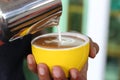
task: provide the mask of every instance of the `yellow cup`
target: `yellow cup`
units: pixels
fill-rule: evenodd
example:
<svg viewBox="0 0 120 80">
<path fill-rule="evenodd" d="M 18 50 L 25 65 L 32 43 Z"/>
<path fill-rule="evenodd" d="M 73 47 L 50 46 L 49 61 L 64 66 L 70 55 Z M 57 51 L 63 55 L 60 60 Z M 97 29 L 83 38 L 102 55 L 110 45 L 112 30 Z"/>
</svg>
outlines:
<svg viewBox="0 0 120 80">
<path fill-rule="evenodd" d="M 47 64 L 50 69 L 51 72 L 52 67 L 56 65 L 57 65 L 61 66 L 65 73 L 68 78 L 69 74 L 68 76 L 69 72 L 69 70 L 72 68 L 77 68 L 75 69 L 81 70 L 84 65 L 86 62 L 88 58 L 89 52 L 89 38 L 83 35 L 78 33 L 66 32 L 64 33 L 61 34 L 63 35 L 74 36 L 80 38 L 84 40 L 84 43 L 78 46 L 70 48 L 60 49 L 51 49 L 43 48 L 39 46 L 37 46 L 34 44 L 33 43 L 36 39 L 41 38 L 45 36 L 46 36 L 50 35 L 49 36 L 57 34 L 58 33 L 51 33 L 42 35 L 37 37 L 33 39 L 31 43 L 32 47 L 32 52 L 35 58 L 37 64 L 42 63 L 43 63 Z"/>
</svg>

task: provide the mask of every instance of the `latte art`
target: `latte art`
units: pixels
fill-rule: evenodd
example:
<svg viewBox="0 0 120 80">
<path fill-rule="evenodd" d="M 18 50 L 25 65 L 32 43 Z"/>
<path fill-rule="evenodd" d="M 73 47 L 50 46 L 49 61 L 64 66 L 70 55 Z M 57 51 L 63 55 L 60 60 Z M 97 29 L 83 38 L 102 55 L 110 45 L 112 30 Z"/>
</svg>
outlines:
<svg viewBox="0 0 120 80">
<path fill-rule="evenodd" d="M 58 43 L 60 47 L 61 46 L 74 46 L 72 45 L 77 46 L 78 44 L 82 44 L 84 42 L 77 39 L 74 39 L 70 37 L 61 37 L 61 41 L 58 41 L 60 40 L 56 38 L 56 39 L 49 41 L 47 40 L 44 42 L 48 44 L 53 43 Z"/>
<path fill-rule="evenodd" d="M 84 40 L 80 38 L 72 36 L 67 36 L 69 35 L 65 36 L 67 35 L 62 35 L 61 37 L 61 41 L 59 41 L 58 36 L 59 35 L 55 35 L 53 36 L 49 36 L 41 37 L 37 39 L 36 38 L 36 42 L 35 40 L 33 44 L 35 44 L 37 46 L 45 48 L 50 48 L 48 49 L 55 48 L 53 49 L 57 48 L 55 49 L 67 48 L 76 47 L 82 45 L 84 42 Z"/>
</svg>

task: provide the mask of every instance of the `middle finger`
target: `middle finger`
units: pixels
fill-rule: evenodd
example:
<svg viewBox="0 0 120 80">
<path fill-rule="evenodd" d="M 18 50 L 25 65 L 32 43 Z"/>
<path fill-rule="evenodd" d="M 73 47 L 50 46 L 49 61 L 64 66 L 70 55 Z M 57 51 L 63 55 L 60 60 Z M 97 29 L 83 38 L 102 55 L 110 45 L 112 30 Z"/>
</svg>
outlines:
<svg viewBox="0 0 120 80">
<path fill-rule="evenodd" d="M 60 66 L 54 66 L 52 71 L 53 77 L 54 80 L 67 80 L 67 79 L 64 72 Z"/>
<path fill-rule="evenodd" d="M 38 76 L 40 80 L 51 80 L 50 73 L 48 68 L 46 64 L 38 64 Z"/>
</svg>

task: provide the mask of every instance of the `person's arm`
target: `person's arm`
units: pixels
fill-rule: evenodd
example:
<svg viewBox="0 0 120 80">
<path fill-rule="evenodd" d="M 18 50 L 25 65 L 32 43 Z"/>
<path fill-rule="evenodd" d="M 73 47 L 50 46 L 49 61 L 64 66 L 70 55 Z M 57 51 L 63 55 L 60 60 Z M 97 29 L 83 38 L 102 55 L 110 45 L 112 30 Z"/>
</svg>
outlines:
<svg viewBox="0 0 120 80">
<path fill-rule="evenodd" d="M 34 58 L 32 54 L 28 55 L 27 58 L 28 68 L 33 72 L 37 74 L 40 79 L 40 80 L 87 80 L 87 73 L 88 67 L 88 63 L 86 63 L 86 64 L 80 72 L 76 69 L 71 69 L 70 72 L 70 78 L 68 79 L 65 77 L 65 73 L 63 71 L 60 66 L 54 66 L 52 71 L 52 75 L 50 75 L 49 69 L 47 65 L 45 64 L 39 64 L 37 65 Z M 99 50 L 99 48 L 97 44 L 90 39 L 90 50 L 89 57 L 94 58 L 98 52 Z"/>
</svg>

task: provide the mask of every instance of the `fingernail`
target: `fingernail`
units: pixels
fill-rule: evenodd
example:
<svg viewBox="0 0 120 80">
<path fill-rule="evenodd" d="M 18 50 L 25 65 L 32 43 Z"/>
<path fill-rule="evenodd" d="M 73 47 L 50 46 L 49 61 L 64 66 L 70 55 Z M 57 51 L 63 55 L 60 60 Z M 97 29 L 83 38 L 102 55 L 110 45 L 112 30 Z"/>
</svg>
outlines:
<svg viewBox="0 0 120 80">
<path fill-rule="evenodd" d="M 44 75 L 45 73 L 45 69 L 40 65 L 39 64 L 38 70 L 40 75 Z"/>
<path fill-rule="evenodd" d="M 77 77 L 77 73 L 74 69 L 74 71 L 71 71 L 71 75 L 73 79 L 76 79 Z"/>
<path fill-rule="evenodd" d="M 56 78 L 60 78 L 61 74 L 60 76 L 60 72 L 58 68 L 56 67 L 54 67 L 53 70 L 53 74 Z"/>
<path fill-rule="evenodd" d="M 95 47 L 93 47 L 93 50 L 95 51 L 93 51 L 96 56 L 96 54 L 97 52 Z"/>
</svg>

